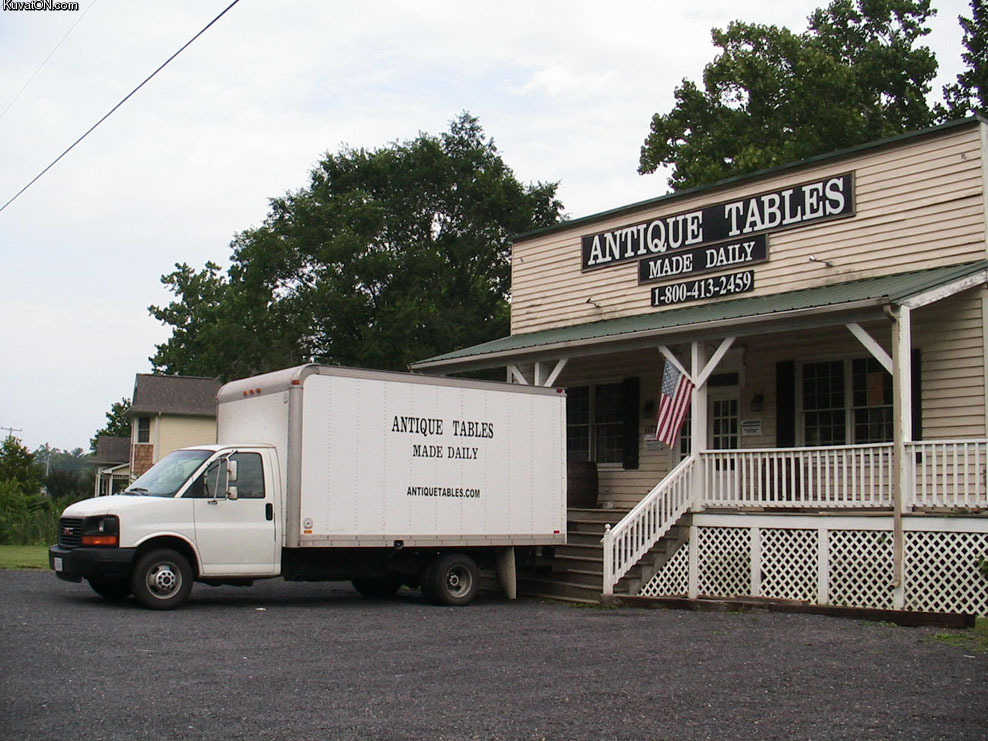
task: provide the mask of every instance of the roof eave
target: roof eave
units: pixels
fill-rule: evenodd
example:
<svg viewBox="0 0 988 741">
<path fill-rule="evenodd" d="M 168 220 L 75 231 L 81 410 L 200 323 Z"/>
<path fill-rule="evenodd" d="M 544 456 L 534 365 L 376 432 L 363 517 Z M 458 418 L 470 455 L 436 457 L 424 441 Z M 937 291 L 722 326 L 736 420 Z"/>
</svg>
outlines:
<svg viewBox="0 0 988 741">
<path fill-rule="evenodd" d="M 458 358 L 427 360 L 414 363 L 409 367 L 414 371 L 428 371 L 463 372 L 501 367 L 522 358 L 531 359 L 572 356 L 571 351 L 593 349 L 597 352 L 607 352 L 644 346 L 655 340 L 679 334 L 708 335 L 723 331 L 778 321 L 797 321 L 841 313 L 841 322 L 848 320 L 842 316 L 850 313 L 880 310 L 890 302 L 885 296 L 842 303 L 787 310 L 769 313 L 626 332 L 618 334 L 551 343 Z"/>
</svg>

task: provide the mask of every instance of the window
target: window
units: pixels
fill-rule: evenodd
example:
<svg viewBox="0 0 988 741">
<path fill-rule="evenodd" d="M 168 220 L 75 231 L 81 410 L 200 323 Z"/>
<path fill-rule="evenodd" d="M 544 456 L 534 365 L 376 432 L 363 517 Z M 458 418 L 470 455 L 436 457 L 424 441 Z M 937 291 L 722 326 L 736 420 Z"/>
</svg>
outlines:
<svg viewBox="0 0 988 741">
<path fill-rule="evenodd" d="M 137 420 L 137 443 L 150 443 L 150 417 L 139 417 Z"/>
<path fill-rule="evenodd" d="M 567 388 L 567 453 L 569 461 L 594 461 L 600 463 L 622 463 L 624 458 L 624 383 L 615 383 Z"/>
<path fill-rule="evenodd" d="M 256 453 L 237 453 L 230 457 L 237 465 L 237 476 L 235 484 L 238 499 L 265 499 L 265 491 L 261 456 Z M 212 462 L 188 491 L 187 496 L 197 498 L 224 498 L 228 489 L 227 470 L 224 460 Z"/>
<path fill-rule="evenodd" d="M 868 443 L 892 441 L 893 435 L 892 378 L 875 358 L 860 358 L 852 360 L 852 392 L 854 439 L 856 443 Z"/>
<path fill-rule="evenodd" d="M 803 429 L 803 443 L 808 446 L 874 443 L 891 441 L 893 435 L 892 412 L 892 377 L 873 357 L 809 363 L 802 364 L 801 396 Z"/>
<path fill-rule="evenodd" d="M 803 365 L 802 392 L 804 444 L 808 446 L 833 445 L 841 445 L 846 443 L 846 423 L 844 381 L 844 361 L 809 363 Z"/>
</svg>

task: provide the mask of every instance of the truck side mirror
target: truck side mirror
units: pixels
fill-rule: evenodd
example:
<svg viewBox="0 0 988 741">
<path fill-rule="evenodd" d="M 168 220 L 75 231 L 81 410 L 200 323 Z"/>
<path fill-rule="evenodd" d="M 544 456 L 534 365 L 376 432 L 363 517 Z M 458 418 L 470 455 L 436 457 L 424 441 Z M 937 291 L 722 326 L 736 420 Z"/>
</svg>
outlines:
<svg viewBox="0 0 988 741">
<path fill-rule="evenodd" d="M 226 461 L 227 478 L 228 483 L 232 484 L 236 482 L 237 480 L 238 462 L 229 457 Z"/>
<path fill-rule="evenodd" d="M 238 488 L 234 485 L 230 485 L 227 489 L 227 500 L 238 500 Z"/>
</svg>

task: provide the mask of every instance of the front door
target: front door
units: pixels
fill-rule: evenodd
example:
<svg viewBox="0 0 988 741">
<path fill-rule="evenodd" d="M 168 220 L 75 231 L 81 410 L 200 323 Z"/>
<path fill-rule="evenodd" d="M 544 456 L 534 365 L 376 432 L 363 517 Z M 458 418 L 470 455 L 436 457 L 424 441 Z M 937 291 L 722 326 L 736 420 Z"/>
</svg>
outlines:
<svg viewBox="0 0 988 741">
<path fill-rule="evenodd" d="M 708 438 L 711 450 L 733 450 L 739 448 L 739 413 L 740 409 L 738 388 L 712 388 L 709 393 L 709 421 Z M 739 493 L 735 460 L 723 461 L 718 460 L 714 468 L 713 474 L 716 478 L 714 488 L 718 495 L 733 498 Z"/>
<path fill-rule="evenodd" d="M 228 481 L 226 461 L 222 458 L 210 465 L 185 495 L 193 497 L 196 540 L 200 556 L 202 576 L 263 576 L 277 574 L 274 488 L 271 472 L 266 470 L 262 455 L 257 452 L 240 451 L 229 457 L 236 465 L 236 480 Z M 235 489 L 237 498 L 231 497 Z"/>
</svg>

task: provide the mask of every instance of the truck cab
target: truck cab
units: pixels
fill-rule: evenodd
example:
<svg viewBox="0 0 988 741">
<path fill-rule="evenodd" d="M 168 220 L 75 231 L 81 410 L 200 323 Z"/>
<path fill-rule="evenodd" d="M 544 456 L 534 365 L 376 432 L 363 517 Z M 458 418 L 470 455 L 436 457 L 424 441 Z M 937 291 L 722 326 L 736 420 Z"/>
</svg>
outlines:
<svg viewBox="0 0 988 741">
<path fill-rule="evenodd" d="M 107 598 L 123 598 L 132 593 L 141 604 L 154 609 L 167 609 L 184 603 L 195 579 L 214 584 L 230 583 L 245 584 L 256 578 L 278 576 L 281 564 L 281 497 L 276 450 L 268 445 L 230 446 L 211 445 L 177 450 L 158 463 L 120 494 L 84 500 L 66 508 L 60 521 L 58 544 L 49 549 L 49 563 L 59 578 L 76 582 L 86 579 L 97 593 Z"/>
</svg>

